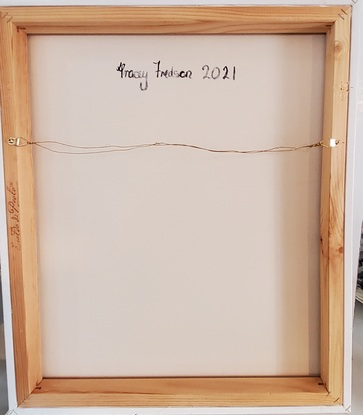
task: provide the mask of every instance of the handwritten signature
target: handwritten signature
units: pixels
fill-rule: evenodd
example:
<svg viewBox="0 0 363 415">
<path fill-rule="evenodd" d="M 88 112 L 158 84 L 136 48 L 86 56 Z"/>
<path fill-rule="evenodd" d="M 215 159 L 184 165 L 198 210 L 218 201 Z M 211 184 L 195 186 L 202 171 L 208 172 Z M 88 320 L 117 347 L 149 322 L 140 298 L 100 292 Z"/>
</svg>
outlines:
<svg viewBox="0 0 363 415">
<path fill-rule="evenodd" d="M 8 194 L 7 210 L 9 214 L 10 220 L 10 243 L 11 247 L 20 250 L 21 248 L 21 233 L 20 229 L 19 206 L 19 202 L 16 185 L 15 187 L 13 183 L 14 182 L 10 182 L 6 187 Z"/>
</svg>

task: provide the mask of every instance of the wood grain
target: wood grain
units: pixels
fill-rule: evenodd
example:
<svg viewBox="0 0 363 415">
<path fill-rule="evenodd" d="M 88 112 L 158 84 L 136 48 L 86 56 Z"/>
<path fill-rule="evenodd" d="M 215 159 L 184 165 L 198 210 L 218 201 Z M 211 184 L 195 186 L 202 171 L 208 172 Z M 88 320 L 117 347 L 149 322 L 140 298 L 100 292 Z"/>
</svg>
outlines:
<svg viewBox="0 0 363 415">
<path fill-rule="evenodd" d="M 28 34 L 54 33 L 59 34 L 86 33 L 139 34 L 217 34 L 227 33 L 231 34 L 246 33 L 319 33 L 324 32 L 349 8 L 345 7 L 278 7 L 265 6 L 255 7 L 140 7 L 91 7 L 10 7 L 1 9 L 17 26 L 23 28 Z"/>
<path fill-rule="evenodd" d="M 17 395 L 18 403 L 22 402 L 32 391 L 41 379 L 40 331 L 38 302 L 36 237 L 32 159 L 31 148 L 19 148 L 7 145 L 7 138 L 12 137 L 30 137 L 29 95 L 28 90 L 27 65 L 27 37 L 25 33 L 17 30 L 15 26 L 2 17 L 0 21 L 0 37 L 1 49 L 0 66 L 4 165 L 7 211 L 7 223 L 9 247 L 9 258 L 13 331 Z"/>
<path fill-rule="evenodd" d="M 299 378 L 146 378 L 124 379 L 44 379 L 32 394 L 22 404 L 23 408 L 40 407 L 83 406 L 127 406 L 132 407 L 161 406 L 268 406 L 333 405 L 333 400 L 318 377 L 303 377 Z"/>
<path fill-rule="evenodd" d="M 326 57 L 325 103 L 324 116 L 324 140 L 328 145 L 330 137 L 339 140 L 340 144 L 336 147 L 323 149 L 322 168 L 321 219 L 321 376 L 329 391 L 339 403 L 343 400 L 343 355 L 344 333 L 344 228 L 345 206 L 345 162 L 347 131 L 347 120 L 349 89 L 350 13 L 345 20 L 339 18 L 327 36 Z"/>
</svg>

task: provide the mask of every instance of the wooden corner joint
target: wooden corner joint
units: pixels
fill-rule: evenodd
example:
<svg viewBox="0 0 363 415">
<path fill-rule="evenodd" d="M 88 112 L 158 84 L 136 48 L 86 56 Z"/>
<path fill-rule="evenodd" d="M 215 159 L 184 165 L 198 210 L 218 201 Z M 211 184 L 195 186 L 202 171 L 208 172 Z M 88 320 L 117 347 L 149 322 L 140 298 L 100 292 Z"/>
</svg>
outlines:
<svg viewBox="0 0 363 415">
<path fill-rule="evenodd" d="M 346 6 L 344 7 L 342 6 L 339 13 L 338 14 L 338 19 L 347 20 L 345 19 L 350 19 L 351 16 L 352 6 Z M 355 4 L 353 0 L 351 1 Z"/>
<path fill-rule="evenodd" d="M 8 12 L 1 12 L 0 10 L 0 16 L 6 23 L 10 23 L 12 21 L 13 17 L 11 14 L 10 16 Z"/>
<path fill-rule="evenodd" d="M 329 399 L 330 404 L 335 405 L 342 405 L 343 399 L 342 394 L 339 395 L 341 396 L 334 396 L 331 390 L 330 392 L 329 390 L 326 383 L 321 378 L 320 381 L 318 384 L 324 386 L 326 390 L 326 398 L 330 398 Z"/>
<path fill-rule="evenodd" d="M 342 403 L 342 396 L 340 396 L 336 397 L 332 395 L 332 393 L 328 391 L 326 396 L 327 398 L 330 397 L 332 399 L 333 403 L 333 405 L 341 405 Z"/>
</svg>

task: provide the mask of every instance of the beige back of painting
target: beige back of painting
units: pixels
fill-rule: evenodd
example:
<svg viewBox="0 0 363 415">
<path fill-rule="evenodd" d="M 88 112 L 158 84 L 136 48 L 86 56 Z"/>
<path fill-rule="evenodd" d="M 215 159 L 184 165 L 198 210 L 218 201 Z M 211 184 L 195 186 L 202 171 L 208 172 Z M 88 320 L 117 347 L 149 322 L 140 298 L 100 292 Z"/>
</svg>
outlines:
<svg viewBox="0 0 363 415">
<path fill-rule="evenodd" d="M 321 148 L 315 148 L 283 153 L 236 154 L 208 152 L 189 147 L 154 147 L 84 155 L 54 153 L 38 147 L 34 148 L 40 277 L 40 296 L 44 377 L 59 377 L 312 375 L 319 373 L 319 219 Z M 31 36 L 29 45 L 33 141 L 53 140 L 79 146 L 134 145 L 160 142 L 185 144 L 220 150 L 262 150 L 280 146 L 296 147 L 321 141 L 322 134 L 325 39 L 323 35 L 222 36 Z M 51 146 L 60 151 L 77 152 L 73 148 Z"/>
</svg>

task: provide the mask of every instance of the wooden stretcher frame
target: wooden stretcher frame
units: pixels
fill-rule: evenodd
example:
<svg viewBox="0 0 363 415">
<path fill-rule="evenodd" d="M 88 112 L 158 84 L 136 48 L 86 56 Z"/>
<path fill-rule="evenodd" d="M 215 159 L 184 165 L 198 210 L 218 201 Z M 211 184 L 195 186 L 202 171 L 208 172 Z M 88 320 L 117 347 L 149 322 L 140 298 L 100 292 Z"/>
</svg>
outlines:
<svg viewBox="0 0 363 415">
<path fill-rule="evenodd" d="M 351 7 L 320 6 L 304 7 L 273 6 L 189 7 L 5 7 L 0 9 L 0 72 L 4 165 L 13 334 L 17 404 L 23 408 L 108 406 L 135 407 L 195 406 L 206 407 L 330 406 L 343 404 L 344 299 L 344 239 L 345 165 L 348 108 Z M 40 322 L 37 281 L 37 244 L 35 218 L 32 146 L 21 147 L 9 144 L 9 138 L 21 137 L 31 140 L 31 113 L 29 93 L 27 37 L 33 34 L 163 34 L 282 34 L 326 33 L 326 63 L 323 140 L 326 145 L 322 150 L 321 217 L 321 372 L 319 377 L 235 377 L 187 378 L 49 379 L 43 378 L 40 338 Z M 336 147 L 329 147 L 330 138 L 340 141 Z"/>
</svg>

